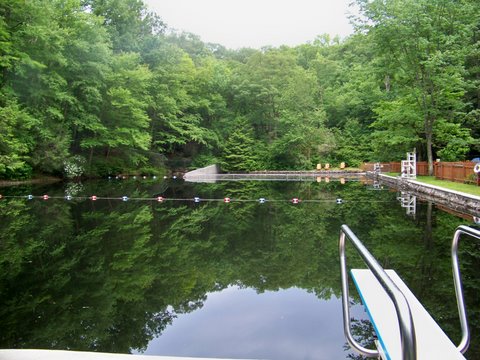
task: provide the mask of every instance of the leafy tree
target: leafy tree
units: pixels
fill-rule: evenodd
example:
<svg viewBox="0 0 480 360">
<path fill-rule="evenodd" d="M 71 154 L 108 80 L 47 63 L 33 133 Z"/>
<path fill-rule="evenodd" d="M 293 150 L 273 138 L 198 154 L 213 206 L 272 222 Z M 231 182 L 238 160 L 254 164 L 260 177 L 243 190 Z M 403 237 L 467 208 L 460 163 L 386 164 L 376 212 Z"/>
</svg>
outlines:
<svg viewBox="0 0 480 360">
<path fill-rule="evenodd" d="M 63 50 L 65 55 L 66 63 L 61 72 L 67 83 L 67 90 L 71 96 L 69 102 L 65 104 L 63 111 L 68 121 L 72 134 L 71 153 L 83 153 L 82 141 L 91 134 L 99 131 L 102 127 L 101 111 L 106 84 L 106 77 L 111 66 L 111 41 L 100 17 L 83 11 L 77 11 L 82 8 L 78 2 L 69 2 L 70 7 L 64 6 L 64 12 L 70 12 L 59 18 L 63 27 L 68 29 L 68 37 Z M 79 13 L 76 17 L 71 15 Z"/>
<path fill-rule="evenodd" d="M 96 15 L 101 16 L 104 20 L 104 25 L 110 35 L 113 45 L 113 49 L 115 53 L 126 52 L 139 52 L 143 46 L 143 42 L 153 35 L 162 34 L 165 30 L 166 26 L 160 18 L 156 14 L 149 12 L 145 4 L 142 0 L 83 0 L 84 6 L 87 10 L 91 10 Z"/>
<path fill-rule="evenodd" d="M 202 42 L 199 36 L 192 33 L 186 32 L 178 32 L 172 31 L 166 38 L 167 42 L 173 44 L 187 53 L 191 58 L 195 60 L 210 56 L 212 54 L 206 44 Z"/>
<path fill-rule="evenodd" d="M 106 164 L 110 161 L 109 156 L 118 157 L 124 160 L 126 165 L 130 167 L 137 166 L 146 160 L 142 152 L 149 149 L 151 138 L 148 132 L 150 120 L 146 112 L 149 102 L 147 88 L 151 75 L 147 67 L 140 64 L 138 55 L 134 53 L 125 53 L 114 57 L 111 70 L 106 76 L 107 89 L 103 96 L 103 102 L 100 112 L 101 126 L 96 127 L 92 135 L 82 140 L 81 146 L 86 149 L 90 149 L 90 157 L 89 162 L 91 163 L 95 149 L 101 150 L 104 154 Z"/>
<path fill-rule="evenodd" d="M 6 94 L 0 97 L 0 178 L 27 178 L 31 176 L 32 169 L 27 160 L 33 145 L 33 137 L 31 131 L 36 122 L 26 111 L 22 110 L 16 101 L 8 98 Z"/>
<path fill-rule="evenodd" d="M 474 24 L 471 20 L 470 14 L 473 9 L 467 2 L 459 5 L 441 0 L 435 1 L 398 1 L 394 0 L 369 2 L 361 0 L 358 3 L 365 18 L 364 29 L 372 36 L 376 45 L 379 61 L 384 70 L 384 77 L 389 79 L 388 89 L 392 92 L 390 98 L 385 100 L 386 106 L 377 107 L 378 118 L 375 125 L 389 131 L 387 141 L 394 136 L 393 128 L 402 123 L 420 134 L 423 141 L 431 175 L 433 172 L 433 158 L 436 141 L 435 136 L 443 127 L 438 127 L 439 123 L 456 122 L 464 109 L 463 97 L 466 85 L 463 75 L 466 50 Z M 410 132 L 403 143 L 406 148 L 410 147 L 416 136 Z M 467 142 L 472 139 L 464 138 Z"/>
<path fill-rule="evenodd" d="M 248 153 L 255 154 L 258 167 L 274 169 L 309 169 L 317 162 L 343 161 L 353 165 L 365 160 L 393 160 L 404 156 L 405 151 L 416 147 L 420 156 L 431 161 L 436 156 L 446 160 L 462 159 L 472 155 L 478 145 L 478 34 L 479 4 L 472 0 L 454 4 L 444 1 L 357 0 L 362 15 L 355 21 L 356 33 L 344 40 L 321 34 L 311 43 L 294 47 L 229 50 L 218 44 L 204 44 L 197 35 L 170 31 L 157 15 L 151 14 L 142 0 L 40 0 L 26 1 L 14 0 L 0 3 L 0 94 L 2 139 L 0 177 L 25 177 L 33 171 L 60 175 L 64 159 L 77 155 L 85 157 L 90 165 L 88 175 L 95 176 L 120 171 L 137 171 L 141 167 L 163 166 L 160 159 L 181 157 L 199 166 L 223 157 L 222 141 L 237 130 L 236 118 L 243 117 L 254 141 Z"/>
<path fill-rule="evenodd" d="M 39 0 L 22 4 L 18 12 L 12 12 L 11 17 L 17 15 L 16 23 L 12 25 L 11 38 L 19 55 L 19 59 L 7 74 L 7 80 L 12 90 L 18 97 L 18 101 L 34 118 L 39 120 L 32 129 L 34 137 L 29 162 L 36 168 L 46 172 L 53 172 L 60 171 L 63 158 L 67 157 L 71 137 L 64 112 L 64 106 L 71 100 L 71 96 L 68 92 L 66 79 L 61 75 L 61 69 L 67 64 L 63 50 L 68 37 L 68 29 L 62 26 L 57 20 L 61 15 L 61 11 L 56 1 L 45 4 Z"/>
<path fill-rule="evenodd" d="M 205 123 L 210 115 L 208 93 L 197 95 L 196 84 L 198 71 L 192 59 L 185 53 L 177 48 L 167 46 L 163 55 L 153 73 L 153 80 L 151 90 L 153 94 L 153 101 L 150 111 L 153 121 L 152 128 L 154 145 L 160 150 L 168 154 L 185 149 L 188 145 L 195 144 L 210 146 L 217 142 L 215 134 L 207 127 Z"/>
<path fill-rule="evenodd" d="M 236 125 L 232 132 L 227 139 L 224 145 L 224 149 L 222 156 L 221 166 L 224 171 L 248 171 L 258 169 L 259 161 L 255 153 L 255 142 L 252 129 L 244 118 L 239 118 L 235 119 Z"/>
</svg>

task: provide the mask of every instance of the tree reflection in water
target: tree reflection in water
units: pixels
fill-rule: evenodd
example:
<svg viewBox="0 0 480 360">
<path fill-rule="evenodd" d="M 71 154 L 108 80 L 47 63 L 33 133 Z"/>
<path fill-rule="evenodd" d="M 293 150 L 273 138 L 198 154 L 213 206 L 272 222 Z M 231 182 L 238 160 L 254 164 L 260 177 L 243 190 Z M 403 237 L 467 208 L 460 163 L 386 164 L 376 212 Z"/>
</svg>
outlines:
<svg viewBox="0 0 480 360">
<path fill-rule="evenodd" d="M 337 244 L 340 224 L 347 223 L 385 267 L 395 269 L 454 341 L 460 338 L 449 256 L 451 238 L 456 227 L 466 221 L 441 211 L 430 204 L 418 204 L 416 218 L 406 216 L 397 202 L 395 193 L 367 191 L 359 182 L 301 183 L 232 182 L 192 185 L 171 183 L 167 190 L 165 184 L 132 182 L 85 183 L 84 194 L 138 197 L 150 197 L 160 194 L 168 198 L 232 198 L 232 203 L 169 201 L 164 202 L 107 200 L 81 201 L 6 199 L 0 200 L 0 348 L 41 348 L 87 350 L 127 353 L 146 350 L 151 340 L 157 337 L 181 315 L 190 313 L 203 307 L 208 294 L 226 289 L 231 285 L 252 289 L 259 294 L 298 288 L 315 295 L 319 300 L 337 300 L 340 294 L 340 279 Z M 479 358 L 480 300 L 475 295 L 480 283 L 475 271 L 480 265 L 480 244 L 463 240 L 460 253 L 473 342 L 466 358 Z M 373 334 L 370 324 L 359 318 L 354 329 L 363 342 L 371 343 Z M 4 189 L 3 193 L 35 193 L 63 194 L 63 188 Z M 359 358 L 347 347 L 343 349 L 345 341 L 341 332 L 338 336 L 339 354 L 345 358 Z M 351 266 L 362 266 L 361 260 L 352 253 L 348 255 Z M 287 200 L 294 198 L 320 200 L 295 205 Z M 240 199 L 255 199 L 266 197 L 267 203 L 234 201 Z M 353 290 L 352 302 L 360 303 Z M 341 205 L 334 200 L 339 197 L 344 200 Z"/>
</svg>

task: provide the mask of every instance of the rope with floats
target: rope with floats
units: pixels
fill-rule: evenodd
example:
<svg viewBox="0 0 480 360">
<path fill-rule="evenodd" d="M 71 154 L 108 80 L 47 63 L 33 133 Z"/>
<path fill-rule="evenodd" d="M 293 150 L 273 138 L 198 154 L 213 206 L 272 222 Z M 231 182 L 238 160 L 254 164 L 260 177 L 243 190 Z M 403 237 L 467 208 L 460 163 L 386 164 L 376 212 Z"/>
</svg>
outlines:
<svg viewBox="0 0 480 360">
<path fill-rule="evenodd" d="M 222 202 L 226 204 L 233 203 L 250 203 L 255 202 L 260 204 L 271 203 L 290 203 L 296 205 L 304 203 L 334 203 L 340 205 L 346 203 L 388 203 L 393 200 L 361 200 L 357 199 L 353 200 L 345 200 L 339 197 L 332 199 L 302 199 L 295 197 L 288 199 L 268 199 L 264 197 L 247 199 L 227 197 L 219 198 L 202 198 L 198 196 L 187 198 L 168 198 L 163 196 L 147 197 L 130 197 L 126 195 L 114 197 L 112 196 L 99 196 L 95 195 L 85 196 L 74 196 L 70 195 L 60 196 L 51 196 L 47 194 L 39 195 L 0 195 L 0 201 L 9 199 L 42 200 L 46 202 L 49 200 L 64 200 L 68 202 L 73 201 L 84 201 L 88 200 L 93 201 L 120 201 L 125 202 L 138 201 L 163 203 L 166 202 L 191 202 L 195 203 Z"/>
<path fill-rule="evenodd" d="M 0 195 L 0 199 L 22 199 L 31 200 L 38 199 L 46 201 L 49 200 L 56 200 L 60 199 L 68 201 L 79 200 L 83 201 L 88 200 L 92 201 L 105 200 L 114 200 L 126 202 L 129 201 L 152 201 L 162 203 L 166 201 L 187 202 L 201 203 L 202 202 L 221 202 L 226 203 L 236 202 L 240 203 L 251 202 L 257 202 L 261 204 L 264 204 L 268 202 L 275 203 L 288 202 L 293 204 L 308 203 L 326 203 L 333 202 L 337 204 L 343 204 L 345 201 L 341 198 L 319 200 L 321 199 L 315 199 L 303 200 L 296 197 L 287 200 L 283 199 L 268 199 L 264 197 L 261 197 L 257 199 L 244 199 L 227 197 L 219 198 L 202 198 L 198 196 L 191 198 L 167 198 L 162 196 L 150 197 L 131 197 L 127 196 L 115 197 L 106 197 L 94 195 L 88 196 L 73 196 L 69 195 L 63 196 L 51 196 L 47 194 L 39 195 L 34 195 L 30 194 L 26 195 Z"/>
</svg>

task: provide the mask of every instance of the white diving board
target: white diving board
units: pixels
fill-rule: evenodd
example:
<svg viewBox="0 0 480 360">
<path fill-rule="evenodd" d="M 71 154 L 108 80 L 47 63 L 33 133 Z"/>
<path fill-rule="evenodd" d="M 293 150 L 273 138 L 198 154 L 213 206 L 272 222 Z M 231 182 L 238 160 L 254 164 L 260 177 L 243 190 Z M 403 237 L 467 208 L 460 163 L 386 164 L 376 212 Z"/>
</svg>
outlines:
<svg viewBox="0 0 480 360">
<path fill-rule="evenodd" d="M 391 299 L 370 270 L 366 269 L 351 269 L 351 275 L 374 327 L 381 347 L 380 352 L 385 360 L 402 360 L 402 354 L 399 325 L 395 307 Z M 465 358 L 430 315 L 397 274 L 394 270 L 384 270 L 404 295 L 410 307 L 416 334 L 417 360 L 445 359 L 452 360 Z"/>
</svg>

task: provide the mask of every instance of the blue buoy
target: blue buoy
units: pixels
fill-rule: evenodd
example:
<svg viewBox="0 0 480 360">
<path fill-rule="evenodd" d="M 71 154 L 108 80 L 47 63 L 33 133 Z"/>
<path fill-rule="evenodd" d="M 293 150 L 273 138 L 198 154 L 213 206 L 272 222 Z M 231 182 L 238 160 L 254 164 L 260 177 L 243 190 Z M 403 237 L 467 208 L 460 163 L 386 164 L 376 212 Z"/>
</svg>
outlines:
<svg viewBox="0 0 480 360">
<path fill-rule="evenodd" d="M 32 200 L 33 199 L 33 195 L 28 195 L 27 198 L 28 200 Z"/>
<path fill-rule="evenodd" d="M 68 195 L 66 196 L 65 197 L 66 200 L 71 200 L 72 198 L 72 196 L 70 195 Z"/>
<path fill-rule="evenodd" d="M 195 203 L 199 203 L 201 201 L 199 197 L 194 197 L 194 201 Z"/>
<path fill-rule="evenodd" d="M 262 204 L 266 202 L 266 199 L 264 198 L 260 198 L 259 200 L 259 204 L 260 203 Z"/>
<path fill-rule="evenodd" d="M 123 201 L 127 201 L 130 199 L 126 196 L 123 196 L 122 199 Z"/>
<path fill-rule="evenodd" d="M 342 204 L 343 202 L 344 201 L 340 198 L 337 198 L 336 201 L 337 204 Z"/>
<path fill-rule="evenodd" d="M 173 179 L 177 179 L 177 177 L 175 176 L 173 176 Z"/>
</svg>

